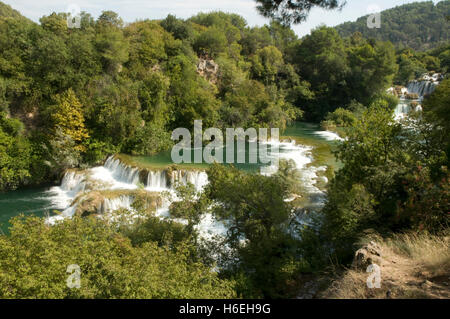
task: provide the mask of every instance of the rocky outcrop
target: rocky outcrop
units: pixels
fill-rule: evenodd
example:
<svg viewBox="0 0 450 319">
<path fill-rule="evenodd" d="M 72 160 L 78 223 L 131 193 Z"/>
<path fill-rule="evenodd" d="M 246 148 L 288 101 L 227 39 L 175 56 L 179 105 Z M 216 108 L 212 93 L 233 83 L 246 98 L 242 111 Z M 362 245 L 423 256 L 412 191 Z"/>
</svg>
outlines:
<svg viewBox="0 0 450 319">
<path fill-rule="evenodd" d="M 403 86 L 394 86 L 396 87 L 392 87 L 388 89 L 387 88 L 387 92 L 397 97 L 401 97 L 405 96 L 408 92 L 407 88 Z"/>
<path fill-rule="evenodd" d="M 132 204 L 136 201 L 140 201 L 144 208 L 153 211 L 162 205 L 162 197 L 157 193 L 149 192 L 142 190 L 96 190 L 81 194 L 74 201 L 72 205 L 74 208 L 74 214 L 84 217 L 91 215 L 101 215 L 121 208 L 130 210 L 134 210 Z"/>
<path fill-rule="evenodd" d="M 208 81 L 213 84 L 217 84 L 219 69 L 219 65 L 212 60 L 206 57 L 201 57 L 198 62 L 197 65 L 197 73 L 207 80 Z"/>
<path fill-rule="evenodd" d="M 361 270 L 366 271 L 367 267 L 373 263 L 380 264 L 382 259 L 381 257 L 382 255 L 381 247 L 374 241 L 370 241 L 370 242 L 362 247 L 356 251 L 352 265 L 353 268 Z"/>
</svg>

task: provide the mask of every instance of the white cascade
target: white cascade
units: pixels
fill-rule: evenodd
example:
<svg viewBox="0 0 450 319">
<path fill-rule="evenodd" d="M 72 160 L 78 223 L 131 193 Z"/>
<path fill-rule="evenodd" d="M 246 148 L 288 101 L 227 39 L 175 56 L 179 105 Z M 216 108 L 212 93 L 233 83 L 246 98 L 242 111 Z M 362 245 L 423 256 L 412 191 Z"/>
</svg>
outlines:
<svg viewBox="0 0 450 319">
<path fill-rule="evenodd" d="M 112 172 L 114 178 L 121 182 L 135 185 L 139 183 L 139 169 L 135 167 L 131 167 L 123 163 L 118 159 L 116 159 L 112 156 L 105 161 L 104 167 Z"/>
<path fill-rule="evenodd" d="M 100 209 L 100 213 L 103 214 L 117 210 L 123 208 L 131 211 L 134 209 L 132 208 L 133 198 L 130 196 L 119 196 L 119 197 L 111 199 L 105 198 Z"/>
<path fill-rule="evenodd" d="M 166 171 L 164 170 L 161 170 L 157 171 L 150 171 L 148 172 L 146 188 L 151 190 L 152 189 L 159 190 L 168 188 L 166 175 Z"/>
<path fill-rule="evenodd" d="M 84 179 L 85 181 L 85 175 L 81 173 L 74 171 L 69 171 L 64 174 L 61 184 L 61 189 L 65 191 L 77 193 L 84 190 L 85 184 Z"/>
<path fill-rule="evenodd" d="M 408 87 L 407 85 L 408 93 L 414 93 L 418 95 L 421 100 L 424 96 L 427 95 L 431 94 L 435 89 L 438 84 L 437 82 L 430 81 L 426 80 L 422 81 L 415 80 L 410 82 L 409 81 Z"/>
<path fill-rule="evenodd" d="M 394 118 L 398 120 L 404 118 L 410 111 L 410 106 L 406 100 L 401 98 L 397 106 L 394 111 Z"/>
<path fill-rule="evenodd" d="M 187 185 L 188 182 L 194 185 L 196 189 L 196 190 L 201 191 L 203 188 L 208 182 L 208 178 L 206 172 L 202 171 L 194 171 L 180 170 L 176 170 L 172 172 L 171 177 L 171 186 L 172 188 L 178 184 Z"/>
</svg>

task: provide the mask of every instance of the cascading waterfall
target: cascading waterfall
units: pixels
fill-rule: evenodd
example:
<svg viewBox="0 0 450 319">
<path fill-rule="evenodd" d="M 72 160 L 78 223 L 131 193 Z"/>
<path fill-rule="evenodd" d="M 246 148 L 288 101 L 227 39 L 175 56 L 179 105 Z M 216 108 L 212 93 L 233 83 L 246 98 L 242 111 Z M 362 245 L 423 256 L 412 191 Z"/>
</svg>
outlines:
<svg viewBox="0 0 450 319">
<path fill-rule="evenodd" d="M 409 94 L 417 94 L 417 105 L 415 108 L 416 111 L 421 111 L 422 107 L 420 104 L 423 100 L 426 95 L 432 94 L 443 78 L 442 74 L 438 73 L 432 74 L 423 74 L 420 80 L 414 80 L 409 82 L 406 88 L 401 88 L 401 92 L 399 104 L 397 106 L 394 113 L 395 119 L 400 120 L 406 117 L 409 112 L 414 108 L 410 106 L 410 102 L 407 98 Z M 394 88 L 389 88 L 387 92 L 395 93 L 396 89 Z"/>
<path fill-rule="evenodd" d="M 68 171 L 64 176 L 61 183 L 61 189 L 68 192 L 72 192 L 76 194 L 77 193 L 84 190 L 85 186 L 85 175 L 79 172 L 75 171 Z"/>
<path fill-rule="evenodd" d="M 52 204 L 52 206 L 60 209 L 68 207 L 77 194 L 84 191 L 86 187 L 86 173 L 70 170 L 65 173 L 59 187 L 53 187 L 48 191 Z"/>
<path fill-rule="evenodd" d="M 48 222 L 52 223 L 74 215 L 78 207 L 83 201 L 84 195 L 88 195 L 92 191 L 115 190 L 136 190 L 141 189 L 141 183 L 146 191 L 157 192 L 167 191 L 174 194 L 175 185 L 192 183 L 199 192 L 208 184 L 208 177 L 205 171 L 199 170 L 189 170 L 168 168 L 160 170 L 150 170 L 127 165 L 115 156 L 110 156 L 103 165 L 85 170 L 82 172 L 68 171 L 65 175 L 60 186 L 52 189 L 56 198 L 65 197 L 60 207 L 64 210 L 61 215 L 50 217 Z M 323 203 L 324 193 L 316 187 L 315 182 L 319 179 L 318 172 L 327 168 L 311 166 L 312 161 L 311 146 L 298 145 L 293 141 L 278 142 L 269 140 L 268 144 L 278 143 L 279 151 L 275 154 L 268 155 L 294 161 L 296 168 L 301 172 L 301 183 L 308 192 L 317 207 L 321 207 Z M 118 209 L 124 208 L 133 212 L 132 204 L 134 199 L 133 195 L 120 195 L 113 198 L 101 197 L 98 205 L 95 209 L 98 214 L 105 216 L 109 213 Z M 214 220 L 210 215 L 206 214 L 198 226 L 201 237 L 207 237 L 213 234 L 222 234 L 227 231 L 223 224 Z M 156 216 L 170 217 L 169 211 L 170 199 L 163 199 L 163 204 L 157 207 Z M 269 166 L 261 170 L 263 174 L 269 175 L 274 173 L 273 168 Z M 328 134 L 323 138 L 336 140 L 341 139 L 336 135 Z M 176 199 L 176 195 L 172 200 Z"/>
<path fill-rule="evenodd" d="M 53 187 L 50 191 L 51 198 L 54 206 L 64 211 L 61 216 L 68 217 L 72 216 L 76 210 L 76 204 L 71 204 L 77 196 L 91 190 L 104 190 L 108 189 L 117 190 L 127 190 L 138 189 L 140 181 L 140 175 L 144 172 L 148 174 L 143 183 L 146 190 L 159 192 L 166 191 L 173 192 L 177 184 L 186 185 L 188 182 L 193 184 L 198 191 L 201 191 L 208 181 L 206 172 L 197 170 L 193 171 L 187 170 L 173 170 L 168 174 L 168 170 L 157 170 L 151 171 L 127 165 L 114 156 L 110 156 L 105 162 L 103 166 L 95 167 L 82 172 L 71 170 L 66 172 L 59 187 Z M 102 214 L 121 208 L 131 209 L 131 205 L 133 201 L 132 197 L 128 196 L 120 196 L 114 199 L 105 199 L 98 211 Z M 54 216 L 53 220 L 60 220 L 60 216 Z M 170 179 L 166 178 L 170 174 Z"/>
<path fill-rule="evenodd" d="M 122 208 L 125 209 L 129 209 L 127 210 L 133 211 L 132 205 L 133 203 L 133 198 L 130 196 L 119 196 L 119 197 L 112 199 L 110 199 L 106 198 L 103 202 L 100 209 L 100 213 L 103 214 L 117 210 Z"/>
<path fill-rule="evenodd" d="M 163 171 L 149 171 L 148 173 L 146 187 L 150 189 L 167 189 L 168 185 L 166 176 L 167 174 L 165 170 Z"/>
<path fill-rule="evenodd" d="M 421 100 L 424 96 L 427 95 L 431 94 L 435 89 L 438 84 L 437 82 L 429 81 L 419 81 L 415 80 L 410 82 L 409 83 L 407 87 L 408 93 L 413 93 L 418 95 Z"/>
<path fill-rule="evenodd" d="M 118 159 L 117 159 L 112 156 L 105 161 L 104 167 L 109 170 L 113 173 L 113 177 L 119 181 L 125 183 L 137 185 L 139 182 L 139 168 L 129 166 L 123 163 Z"/>
<path fill-rule="evenodd" d="M 405 117 L 410 111 L 410 106 L 407 101 L 403 98 L 401 99 L 400 99 L 399 103 L 396 108 L 394 112 L 394 115 L 395 119 L 399 120 Z"/>
<path fill-rule="evenodd" d="M 200 191 L 202 190 L 204 186 L 208 183 L 208 180 L 206 172 L 202 171 L 192 171 L 176 170 L 178 171 L 173 171 L 171 177 L 171 187 L 173 188 L 178 183 L 183 185 L 187 185 L 188 182 L 194 185 L 197 190 Z"/>
</svg>

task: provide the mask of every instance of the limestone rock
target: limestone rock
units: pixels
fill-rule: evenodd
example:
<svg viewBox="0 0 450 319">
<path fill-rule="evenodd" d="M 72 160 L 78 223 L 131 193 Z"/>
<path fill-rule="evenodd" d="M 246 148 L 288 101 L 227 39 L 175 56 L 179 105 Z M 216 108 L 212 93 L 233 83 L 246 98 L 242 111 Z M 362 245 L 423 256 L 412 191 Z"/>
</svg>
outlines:
<svg viewBox="0 0 450 319">
<path fill-rule="evenodd" d="M 365 271 L 369 265 L 373 263 L 377 263 L 377 264 L 381 263 L 381 258 L 382 254 L 380 246 L 376 242 L 375 243 L 373 240 L 356 251 L 352 265 L 353 268 L 358 269 Z"/>
<path fill-rule="evenodd" d="M 211 59 L 207 58 L 200 57 L 197 66 L 197 72 L 208 81 L 213 84 L 216 84 L 217 82 L 219 67 L 220 66 Z"/>
</svg>

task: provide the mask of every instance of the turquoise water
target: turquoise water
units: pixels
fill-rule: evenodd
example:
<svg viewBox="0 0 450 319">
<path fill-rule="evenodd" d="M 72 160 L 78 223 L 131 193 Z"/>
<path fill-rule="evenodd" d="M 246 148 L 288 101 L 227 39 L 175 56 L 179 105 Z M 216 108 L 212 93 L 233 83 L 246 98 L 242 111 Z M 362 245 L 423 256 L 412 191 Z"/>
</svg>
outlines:
<svg viewBox="0 0 450 319">
<path fill-rule="evenodd" d="M 291 137 L 296 139 L 298 143 L 308 145 L 319 148 L 318 151 L 323 153 L 323 155 L 329 157 L 326 164 L 335 165 L 334 157 L 331 153 L 331 149 L 335 146 L 335 142 L 317 134 L 317 132 L 322 130 L 318 124 L 301 122 L 293 122 L 285 131 L 280 138 L 280 141 L 287 137 Z M 133 156 L 132 160 L 140 164 L 142 164 L 156 167 L 160 166 L 162 167 L 173 164 L 171 157 L 171 151 L 169 150 L 150 156 Z M 254 164 L 249 164 L 248 162 L 250 152 L 249 150 L 252 144 L 257 148 L 258 147 L 258 143 L 247 142 L 245 152 L 245 163 L 237 163 L 237 145 L 235 142 L 235 160 L 233 165 L 243 170 L 254 172 L 259 171 L 260 167 L 266 165 L 260 162 L 258 157 L 258 163 Z M 207 164 L 198 164 L 192 163 L 188 164 L 183 163 L 179 165 L 182 166 L 197 168 L 203 168 L 207 167 Z M 226 146 L 223 149 L 223 163 L 226 163 Z M 194 150 L 192 150 L 191 158 L 193 163 L 194 156 Z M 270 145 L 267 150 L 270 154 Z M 204 146 L 208 144 L 205 142 Z"/>
<path fill-rule="evenodd" d="M 7 228 L 9 227 L 9 219 L 20 214 L 37 216 L 42 217 L 47 214 L 51 214 L 52 211 L 59 208 L 54 206 L 50 200 L 48 191 L 50 187 L 38 187 L 32 188 L 22 189 L 5 193 L 0 193 L 0 232 L 7 232 Z"/>
<path fill-rule="evenodd" d="M 49 187 L 38 187 L 32 188 L 22 189 L 5 193 L 0 193 L 0 231 L 7 233 L 9 225 L 8 220 L 12 217 L 16 216 L 22 213 L 26 215 L 44 216 L 64 207 L 57 207 L 52 202 L 50 198 Z M 326 165 L 335 166 L 334 158 L 330 152 L 335 142 L 328 140 L 324 137 L 317 134 L 320 129 L 318 125 L 307 123 L 296 122 L 292 125 L 284 132 L 283 136 L 288 136 L 296 138 L 298 143 L 310 145 L 314 147 L 313 157 L 320 162 L 316 165 Z M 147 164 L 165 166 L 172 164 L 170 151 L 166 151 L 153 156 L 137 157 L 133 157 L 138 161 Z M 251 171 L 256 171 L 261 167 L 261 163 L 256 164 L 235 164 L 240 169 Z M 188 164 L 192 166 L 205 167 L 205 164 Z M 246 157 L 248 160 L 248 146 L 247 144 Z"/>
<path fill-rule="evenodd" d="M 233 165 L 239 169 L 251 172 L 255 172 L 259 171 L 259 168 L 268 164 L 262 163 L 258 155 L 258 150 L 259 144 L 256 142 L 245 142 L 245 150 L 238 152 L 236 142 L 234 146 L 234 158 Z M 169 165 L 174 164 L 171 158 L 171 151 L 170 150 L 151 156 L 133 156 L 132 159 L 134 162 L 152 167 L 156 167 L 160 166 L 164 167 Z M 181 167 L 202 169 L 207 167 L 208 163 L 193 163 L 195 150 L 191 150 L 191 163 L 183 163 L 177 164 Z M 221 148 L 222 156 L 222 163 L 226 164 L 226 158 L 227 147 Z M 238 153 L 244 153 L 245 159 L 243 163 L 238 163 Z M 251 164 L 249 159 L 253 153 L 258 162 Z M 269 144 L 266 151 L 270 154 L 271 148 Z M 204 147 L 209 143 L 204 143 Z M 213 151 L 212 156 L 216 155 Z"/>
</svg>

